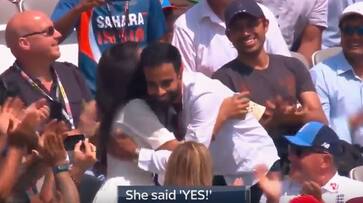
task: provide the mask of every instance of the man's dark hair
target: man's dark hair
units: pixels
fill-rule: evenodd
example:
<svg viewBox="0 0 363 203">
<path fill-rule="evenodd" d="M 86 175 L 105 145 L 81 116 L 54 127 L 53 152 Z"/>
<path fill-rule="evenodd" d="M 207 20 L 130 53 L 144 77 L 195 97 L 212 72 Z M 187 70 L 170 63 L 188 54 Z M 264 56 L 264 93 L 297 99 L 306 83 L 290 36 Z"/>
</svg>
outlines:
<svg viewBox="0 0 363 203">
<path fill-rule="evenodd" d="M 181 56 L 177 48 L 167 43 L 163 43 L 157 42 L 158 43 L 153 43 L 146 47 L 143 51 L 141 55 L 141 57 L 140 64 L 142 68 L 154 68 L 161 65 L 165 63 L 172 63 L 176 72 L 179 73 L 181 65 Z"/>
</svg>

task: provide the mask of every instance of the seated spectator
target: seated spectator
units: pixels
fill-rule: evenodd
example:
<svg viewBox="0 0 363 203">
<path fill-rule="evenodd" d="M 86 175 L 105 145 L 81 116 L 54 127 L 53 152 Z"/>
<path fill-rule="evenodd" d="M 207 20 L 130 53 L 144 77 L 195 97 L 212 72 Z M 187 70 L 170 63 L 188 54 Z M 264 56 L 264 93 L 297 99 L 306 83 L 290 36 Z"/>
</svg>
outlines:
<svg viewBox="0 0 363 203">
<path fill-rule="evenodd" d="M 136 41 L 140 43 L 141 47 L 145 47 L 148 43 L 159 40 L 165 33 L 165 21 L 160 4 L 160 0 L 131 0 L 127 1 L 105 0 L 60 0 L 54 10 L 51 18 L 55 23 L 55 27 L 64 36 L 59 40 L 61 41 L 76 28 L 79 38 L 79 67 L 86 79 L 88 86 L 94 95 L 96 90 L 96 71 L 97 64 L 103 52 L 111 46 L 117 43 L 122 43 L 128 41 Z"/>
<path fill-rule="evenodd" d="M 275 15 L 282 33 L 287 43 L 290 50 L 301 53 L 307 60 L 312 65 L 311 57 L 314 52 L 321 49 L 322 39 L 322 32 L 327 27 L 328 5 L 328 0 L 303 0 L 299 1 L 295 0 L 287 0 L 283 1 L 277 0 L 256 0 L 259 2 L 268 7 Z M 337 13 L 332 13 L 332 15 L 337 15 Z"/>
<path fill-rule="evenodd" d="M 359 2 L 351 5 L 344 9 L 339 22 L 339 27 L 342 34 L 341 41 L 342 51 L 338 54 L 318 64 L 311 69 L 311 75 L 322 104 L 324 112 L 329 120 L 329 124 L 337 133 L 340 138 L 350 143 L 357 144 L 363 146 L 363 117 L 363 108 L 361 91 L 362 91 L 361 81 L 363 77 L 363 10 L 362 12 L 363 2 Z"/>
<path fill-rule="evenodd" d="M 230 4 L 231 0 L 204 0 L 199 2 L 176 20 L 172 44 L 178 48 L 182 56 L 183 62 L 183 66 L 185 69 L 202 73 L 209 77 L 223 65 L 237 56 L 237 51 L 229 41 L 225 33 L 226 29 L 226 25 L 224 17 L 224 9 Z M 259 5 L 263 11 L 266 18 L 270 21 L 269 28 L 266 34 L 266 42 L 264 45 L 268 53 L 278 54 L 290 56 L 290 53 L 273 14 L 268 8 L 262 5 Z M 245 1 L 241 0 L 239 1 L 242 3 Z"/>
<path fill-rule="evenodd" d="M 339 139 L 335 132 L 330 128 L 328 126 L 318 122 L 310 122 L 305 125 L 293 136 L 285 136 L 289 143 L 289 159 L 291 162 L 291 167 L 289 175 L 289 178 L 283 180 L 282 185 L 282 192 L 278 202 L 287 202 L 301 194 L 306 194 L 311 195 L 321 202 L 345 202 L 353 198 L 363 196 L 363 190 L 361 190 L 363 183 L 338 175 L 335 163 L 335 158 L 342 152 Z M 274 182 L 265 181 L 266 186 Z M 263 188 L 269 189 L 267 186 Z M 265 192 L 269 193 L 266 189 Z"/>
<path fill-rule="evenodd" d="M 169 157 L 165 175 L 165 179 L 164 186 L 189 186 L 193 187 L 211 186 L 212 184 L 213 173 L 212 172 L 212 160 L 208 150 L 204 145 L 196 142 L 189 141 L 182 144 L 177 147 Z"/>
<path fill-rule="evenodd" d="M 323 40 L 322 48 L 325 49 L 325 48 L 336 47 L 340 46 L 341 32 L 340 34 L 339 23 L 339 18 L 345 8 L 350 5 L 354 3 L 360 2 L 363 0 L 338 0 L 340 1 L 332 0 L 328 0 L 328 26 L 323 32 L 322 38 Z"/>
<path fill-rule="evenodd" d="M 11 50 L 16 59 L 13 65 L 1 75 L 2 80 L 9 86 L 16 85 L 19 96 L 26 106 L 41 98 L 45 98 L 47 100 L 51 110 L 51 118 L 64 120 L 72 130 L 76 129 L 79 123 L 79 119 L 83 102 L 91 100 L 91 95 L 78 68 L 70 63 L 66 63 L 54 62 L 60 55 L 58 44 L 61 34 L 55 29 L 51 20 L 44 13 L 36 11 L 27 11 L 17 14 L 8 22 L 5 35 L 7 45 Z"/>
<path fill-rule="evenodd" d="M 294 133 L 305 123 L 311 120 L 318 120 L 326 123 L 326 119 L 323 112 L 308 71 L 301 62 L 294 58 L 271 54 L 267 54 L 263 46 L 269 23 L 263 12 L 254 0 L 244 0 L 242 3 L 238 0 L 233 2 L 225 9 L 225 18 L 227 27 L 226 34 L 229 39 L 238 51 L 238 56 L 218 70 L 212 77 L 219 80 L 235 92 L 249 92 L 251 100 L 266 107 L 260 122 L 265 128 L 273 139 L 278 150 L 284 166 L 287 161 L 287 144 L 282 135 L 288 133 Z M 298 103 L 302 105 L 298 109 Z"/>
</svg>

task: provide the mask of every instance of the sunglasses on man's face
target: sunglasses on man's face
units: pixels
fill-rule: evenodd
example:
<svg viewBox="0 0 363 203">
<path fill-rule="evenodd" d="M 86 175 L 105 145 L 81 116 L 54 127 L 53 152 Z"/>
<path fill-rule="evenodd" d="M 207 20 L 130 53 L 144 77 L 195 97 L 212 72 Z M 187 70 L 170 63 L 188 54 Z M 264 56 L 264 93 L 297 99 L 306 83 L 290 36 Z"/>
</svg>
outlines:
<svg viewBox="0 0 363 203">
<path fill-rule="evenodd" d="M 343 34 L 351 36 L 354 34 L 356 34 L 360 36 L 363 36 L 363 26 L 358 27 L 346 26 L 342 28 L 341 31 Z"/>
<path fill-rule="evenodd" d="M 34 32 L 21 36 L 24 37 L 29 37 L 29 36 L 41 34 L 45 36 L 53 36 L 55 32 L 55 30 L 54 26 L 51 26 L 42 31 L 38 32 Z"/>
</svg>

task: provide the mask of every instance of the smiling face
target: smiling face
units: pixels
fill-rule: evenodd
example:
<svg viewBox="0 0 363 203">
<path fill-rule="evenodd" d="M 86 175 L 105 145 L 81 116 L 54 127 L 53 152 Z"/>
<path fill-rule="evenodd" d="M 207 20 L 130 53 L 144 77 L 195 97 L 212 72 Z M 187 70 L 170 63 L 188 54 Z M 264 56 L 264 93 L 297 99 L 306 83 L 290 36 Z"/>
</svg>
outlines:
<svg viewBox="0 0 363 203">
<path fill-rule="evenodd" d="M 359 15 L 350 15 L 348 16 L 343 18 L 340 26 L 342 35 L 341 36 L 341 44 L 343 51 L 347 57 L 363 57 L 363 16 Z"/>
<path fill-rule="evenodd" d="M 268 27 L 268 20 L 264 18 L 257 18 L 251 15 L 247 14 L 239 14 L 235 16 L 229 24 L 226 32 L 227 36 L 237 50 L 240 55 L 252 55 L 257 54 L 263 49 L 263 45 L 265 41 L 265 35 L 267 31 Z"/>
</svg>

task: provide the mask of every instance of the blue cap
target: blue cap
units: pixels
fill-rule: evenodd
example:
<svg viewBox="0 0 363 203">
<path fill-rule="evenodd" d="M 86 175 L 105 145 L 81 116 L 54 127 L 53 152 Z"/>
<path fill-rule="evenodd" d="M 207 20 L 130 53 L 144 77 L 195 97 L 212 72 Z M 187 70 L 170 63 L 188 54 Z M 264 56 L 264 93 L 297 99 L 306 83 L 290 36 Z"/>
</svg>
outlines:
<svg viewBox="0 0 363 203">
<path fill-rule="evenodd" d="M 174 8 L 175 8 L 170 2 L 169 0 L 160 0 L 161 5 L 163 9 Z"/>
<path fill-rule="evenodd" d="M 340 141 L 336 133 L 328 126 L 322 123 L 314 121 L 312 121 L 305 124 L 295 135 L 289 136 L 285 136 L 289 143 L 297 147 L 317 149 L 322 150 L 334 155 L 338 155 L 339 151 L 339 145 Z"/>
</svg>

